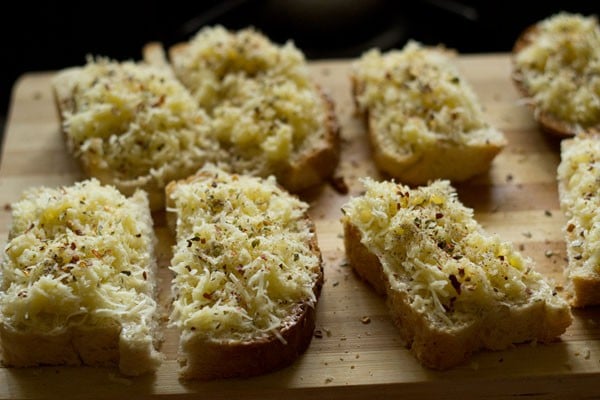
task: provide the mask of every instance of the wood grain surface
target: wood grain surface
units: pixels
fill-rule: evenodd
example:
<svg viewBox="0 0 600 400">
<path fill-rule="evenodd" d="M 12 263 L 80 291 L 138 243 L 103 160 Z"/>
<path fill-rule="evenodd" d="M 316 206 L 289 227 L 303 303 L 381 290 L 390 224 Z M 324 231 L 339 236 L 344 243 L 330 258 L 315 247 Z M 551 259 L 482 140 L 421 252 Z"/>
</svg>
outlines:
<svg viewBox="0 0 600 400">
<path fill-rule="evenodd" d="M 92 398 L 201 397 L 207 399 L 245 398 L 260 399 L 342 398 L 346 399 L 395 397 L 427 399 L 452 397 L 473 398 L 513 398 L 517 396 L 551 398 L 600 396 L 600 309 L 574 310 L 575 321 L 558 342 L 547 345 L 523 344 L 507 351 L 478 353 L 465 365 L 443 372 L 423 368 L 400 343 L 383 301 L 355 276 L 345 262 L 340 219 L 340 206 L 362 190 L 359 178 L 366 175 L 380 177 L 372 164 L 363 121 L 355 116 L 348 77 L 350 61 L 323 61 L 310 64 L 315 78 L 335 100 L 343 137 L 342 158 L 336 176 L 343 177 L 349 188 L 349 194 L 343 196 L 328 185 L 305 192 L 302 197 L 311 204 L 324 261 L 325 283 L 318 306 L 316 334 L 307 352 L 289 368 L 256 378 L 184 384 L 177 379 L 177 333 L 166 328 L 162 350 L 166 358 L 156 375 L 128 379 L 109 369 L 51 367 L 24 369 L 0 368 L 0 398 Z M 459 56 L 458 64 L 484 105 L 489 122 L 505 132 L 510 144 L 495 160 L 490 172 L 458 186 L 459 199 L 476 211 L 476 217 L 486 230 L 513 242 L 537 263 L 538 270 L 562 285 L 565 247 L 561 229 L 565 220 L 559 209 L 555 170 L 560 159 L 559 140 L 542 135 L 532 118 L 530 111 L 521 104 L 510 80 L 510 61 L 507 54 Z M 4 142 L 0 174 L 0 246 L 4 247 L 10 222 L 10 203 L 18 199 L 23 190 L 30 186 L 70 184 L 83 176 L 66 151 L 50 89 L 51 72 L 24 75 L 15 85 Z M 164 215 L 155 214 L 155 223 L 158 237 L 162 303 L 168 302 L 170 277 L 168 266 L 172 239 L 164 225 Z"/>
</svg>

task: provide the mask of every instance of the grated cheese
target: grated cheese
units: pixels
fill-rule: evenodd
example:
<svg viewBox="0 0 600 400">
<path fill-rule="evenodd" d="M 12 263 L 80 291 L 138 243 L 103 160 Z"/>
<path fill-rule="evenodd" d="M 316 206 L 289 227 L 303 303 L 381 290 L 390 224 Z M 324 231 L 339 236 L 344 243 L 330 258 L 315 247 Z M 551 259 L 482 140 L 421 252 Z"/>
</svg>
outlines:
<svg viewBox="0 0 600 400">
<path fill-rule="evenodd" d="M 188 91 L 166 70 L 153 66 L 128 62 L 119 63 L 100 58 L 95 60 L 90 58 L 85 66 L 78 73 L 68 108 L 63 110 L 63 128 L 71 143 L 74 154 L 103 170 L 107 170 L 116 176 L 116 181 L 125 181 L 144 177 L 155 180 L 158 186 L 163 186 L 171 180 L 180 178 L 192 173 L 206 161 L 212 143 L 207 138 L 209 121 L 206 113 L 197 107 Z M 59 76 L 54 85 L 61 85 Z"/>
<path fill-rule="evenodd" d="M 153 317 L 157 306 L 153 297 L 154 283 L 153 259 L 154 237 L 146 194 L 140 191 L 128 199 L 112 187 L 100 185 L 97 180 L 93 179 L 56 189 L 36 188 L 26 191 L 21 200 L 12 205 L 13 219 L 1 266 L 0 287 L 0 313 L 3 324 L 18 330 L 56 334 L 74 326 L 109 326 L 116 323 L 122 326 L 121 337 L 152 338 Z"/>
<path fill-rule="evenodd" d="M 302 302 L 314 307 L 316 300 L 313 288 L 319 272 L 320 259 L 307 243 L 315 236 L 305 218 L 308 205 L 280 189 L 272 177 L 266 180 L 240 175 L 230 175 L 213 166 L 206 166 L 200 172 L 200 178 L 192 182 L 178 183 L 170 197 L 174 206 L 168 210 L 177 213 L 177 241 L 171 263 L 175 276 L 173 283 L 175 298 L 169 323 L 182 329 L 193 330 L 195 334 L 209 337 L 241 340 L 269 334 L 280 336 L 279 332 Z"/>
<path fill-rule="evenodd" d="M 379 259 L 392 288 L 407 293 L 413 308 L 431 319 L 449 323 L 461 323 L 498 302 L 524 304 L 536 299 L 542 300 L 552 297 L 552 289 L 532 267 L 532 261 L 519 254 L 509 243 L 501 241 L 498 237 L 485 234 L 473 217 L 473 211 L 460 203 L 454 190 L 447 181 L 435 181 L 430 185 L 414 189 L 391 182 L 376 182 L 368 178 L 363 181 L 367 192 L 362 196 L 354 198 L 343 207 L 344 218 L 360 230 L 362 244 Z"/>
<path fill-rule="evenodd" d="M 411 40 L 401 51 L 395 50 L 383 54 L 377 49 L 370 50 L 353 64 L 353 75 L 359 87 L 356 97 L 358 106 L 363 112 L 368 109 L 372 131 L 381 136 L 385 144 L 404 150 L 399 153 L 418 152 L 419 148 L 428 147 L 441 140 L 457 143 L 473 143 L 490 138 L 490 131 L 496 139 L 502 140 L 502 134 L 493 129 L 485 122 L 482 108 L 473 91 L 452 63 L 447 51 L 439 48 L 427 48 Z"/>
<path fill-rule="evenodd" d="M 225 162 L 231 165 L 234 172 L 249 173 L 265 177 L 280 170 L 314 150 L 325 137 L 326 129 L 327 108 L 321 94 L 309 78 L 308 69 L 303 55 L 291 42 L 278 46 L 253 29 L 245 29 L 238 32 L 231 32 L 219 26 L 202 29 L 189 43 L 186 49 L 173 58 L 173 66 L 176 74 L 191 92 L 200 106 L 206 109 L 211 117 L 211 131 L 220 144 L 227 152 Z"/>
<path fill-rule="evenodd" d="M 600 123 L 600 28 L 596 18 L 562 12 L 538 23 L 527 44 L 515 57 L 515 67 L 522 75 L 522 82 L 531 94 L 533 102 L 542 110 L 555 116 L 562 120 L 576 124 L 584 128 Z"/>
<path fill-rule="evenodd" d="M 600 140 L 596 137 L 577 137 L 562 143 L 569 144 L 561 149 L 561 162 L 558 168 L 558 176 L 561 206 L 568 219 L 564 229 L 567 236 L 567 249 L 569 260 L 568 276 L 572 278 L 576 275 L 600 275 L 600 269 Z"/>
</svg>

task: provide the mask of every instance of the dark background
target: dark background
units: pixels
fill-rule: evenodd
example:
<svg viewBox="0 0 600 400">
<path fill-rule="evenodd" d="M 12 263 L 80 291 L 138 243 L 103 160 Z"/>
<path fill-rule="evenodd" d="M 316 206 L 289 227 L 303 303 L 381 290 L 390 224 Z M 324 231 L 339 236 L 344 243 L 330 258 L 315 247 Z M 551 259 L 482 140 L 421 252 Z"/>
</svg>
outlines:
<svg viewBox="0 0 600 400">
<path fill-rule="evenodd" d="M 600 8 L 598 0 L 578 1 L 528 1 L 422 0 L 405 1 L 377 0 L 228 0 L 190 1 L 172 0 L 137 2 L 107 0 L 103 2 L 50 2 L 39 4 L 27 2 L 4 4 L 0 17 L 0 29 L 3 60 L 0 65 L 0 134 L 3 130 L 13 84 L 20 75 L 30 71 L 53 70 L 84 63 L 86 54 L 107 56 L 119 60 L 140 58 L 141 47 L 148 41 L 160 41 L 167 45 L 186 40 L 202 26 L 221 24 L 233 30 L 253 25 L 277 42 L 293 39 L 298 47 L 303 50 L 309 59 L 355 57 L 371 47 L 386 49 L 400 47 L 411 37 L 428 45 L 442 43 L 463 53 L 494 52 L 508 52 L 522 28 L 561 10 L 596 15 Z"/>
</svg>

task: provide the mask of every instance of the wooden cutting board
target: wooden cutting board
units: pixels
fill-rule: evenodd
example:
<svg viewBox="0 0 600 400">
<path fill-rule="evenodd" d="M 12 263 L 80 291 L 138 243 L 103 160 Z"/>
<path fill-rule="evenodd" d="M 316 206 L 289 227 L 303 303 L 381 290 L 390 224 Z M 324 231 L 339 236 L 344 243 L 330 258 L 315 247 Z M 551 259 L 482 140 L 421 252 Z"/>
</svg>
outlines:
<svg viewBox="0 0 600 400">
<path fill-rule="evenodd" d="M 400 396 L 437 399 L 445 396 L 510 398 L 517 396 L 557 397 L 600 394 L 600 309 L 574 311 L 575 321 L 559 342 L 548 345 L 523 344 L 507 351 L 478 353 L 467 364 L 445 372 L 432 371 L 422 367 L 400 343 L 383 301 L 355 276 L 345 262 L 339 208 L 351 196 L 361 193 L 360 176 L 379 177 L 370 159 L 370 152 L 362 120 L 354 116 L 348 77 L 350 61 L 324 61 L 311 63 L 313 75 L 333 97 L 342 128 L 342 157 L 337 176 L 343 177 L 349 188 L 349 194 L 343 196 L 327 185 L 304 194 L 303 198 L 310 202 L 324 259 L 325 283 L 318 307 L 316 334 L 307 352 L 289 368 L 257 378 L 184 384 L 178 381 L 176 356 L 177 334 L 165 328 L 165 341 L 162 347 L 166 360 L 155 375 L 132 379 L 122 378 L 114 369 L 64 368 L 0 369 L 0 398 L 105 398 L 169 396 L 215 399 L 238 398 L 353 398 Z M 537 262 L 538 270 L 562 284 L 562 273 L 565 262 L 565 247 L 561 230 L 565 220 L 559 209 L 556 182 L 556 168 L 560 158 L 558 140 L 547 137 L 538 130 L 529 110 L 522 106 L 510 79 L 510 61 L 508 55 L 460 56 L 458 64 L 484 104 L 489 122 L 505 132 L 510 144 L 496 159 L 489 173 L 458 186 L 459 197 L 467 205 L 475 209 L 476 217 L 487 230 L 513 242 Z M 4 246 L 10 221 L 10 203 L 16 200 L 24 189 L 31 186 L 69 184 L 82 177 L 78 168 L 67 153 L 62 138 L 50 88 L 52 73 L 26 74 L 15 85 L 5 138 L 0 170 L 0 246 Z M 164 215 L 156 215 L 162 283 L 161 299 L 168 302 L 170 274 L 167 268 L 172 240 L 164 226 Z"/>
</svg>

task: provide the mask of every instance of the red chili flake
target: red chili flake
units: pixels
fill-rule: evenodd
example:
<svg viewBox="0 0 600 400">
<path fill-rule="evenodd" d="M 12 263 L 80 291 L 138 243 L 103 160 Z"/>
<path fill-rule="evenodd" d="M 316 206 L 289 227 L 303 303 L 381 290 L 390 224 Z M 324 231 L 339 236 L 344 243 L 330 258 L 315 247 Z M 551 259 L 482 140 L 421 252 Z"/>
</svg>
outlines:
<svg viewBox="0 0 600 400">
<path fill-rule="evenodd" d="M 458 294 L 460 295 L 461 293 L 461 285 L 460 283 L 454 274 L 450 274 L 449 277 L 450 282 L 453 287 L 457 293 Z"/>
<path fill-rule="evenodd" d="M 142 275 L 144 280 L 147 280 L 147 272 L 145 271 L 144 270 Z"/>
<path fill-rule="evenodd" d="M 91 251 L 93 255 L 97 258 L 102 258 L 103 255 L 97 250 L 96 249 L 92 249 Z"/>
<path fill-rule="evenodd" d="M 203 293 L 203 296 L 204 298 L 209 300 L 212 299 L 212 294 L 210 293 Z"/>
<path fill-rule="evenodd" d="M 70 246 L 71 250 L 75 250 L 76 248 L 76 244 L 73 242 L 71 242 Z"/>
<path fill-rule="evenodd" d="M 77 255 L 73 255 L 73 257 L 72 257 L 70 262 L 73 263 L 75 263 L 79 261 L 80 259 L 81 258 Z"/>
<path fill-rule="evenodd" d="M 444 215 L 441 213 L 436 213 L 435 216 L 436 219 L 439 219 L 443 217 Z"/>
<path fill-rule="evenodd" d="M 573 231 L 575 229 L 575 225 L 571 223 L 572 224 L 569 224 L 567 228 L 567 232 L 569 232 L 569 233 Z"/>
</svg>

